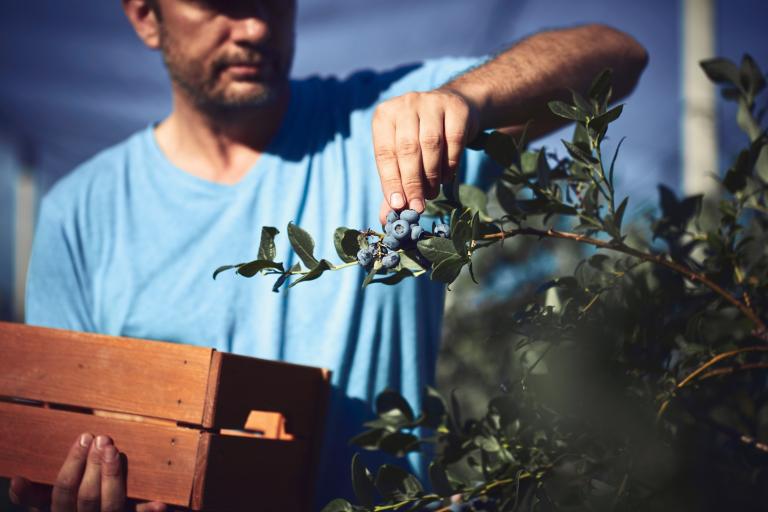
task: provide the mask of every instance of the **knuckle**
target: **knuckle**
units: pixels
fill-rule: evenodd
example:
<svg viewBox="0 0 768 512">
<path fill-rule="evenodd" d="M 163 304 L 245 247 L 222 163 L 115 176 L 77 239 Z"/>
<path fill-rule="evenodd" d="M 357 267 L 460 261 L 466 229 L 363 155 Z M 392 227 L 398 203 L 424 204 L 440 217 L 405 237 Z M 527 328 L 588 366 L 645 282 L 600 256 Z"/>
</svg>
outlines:
<svg viewBox="0 0 768 512">
<path fill-rule="evenodd" d="M 407 138 L 409 139 L 400 139 L 397 144 L 397 155 L 401 157 L 405 157 L 414 156 L 420 154 L 421 148 L 419 143 L 413 139 Z"/>
<path fill-rule="evenodd" d="M 59 479 L 54 486 L 53 491 L 58 497 L 67 501 L 76 497 L 78 489 L 77 483 L 72 480 L 68 479 Z"/>
<path fill-rule="evenodd" d="M 81 492 L 78 496 L 77 500 L 78 506 L 78 510 L 98 510 L 100 505 L 101 500 L 99 495 L 94 494 L 90 493 L 83 493 Z"/>
<path fill-rule="evenodd" d="M 423 149 L 428 150 L 439 150 L 442 145 L 442 135 L 435 133 L 427 133 L 421 136 L 421 145 Z"/>
<path fill-rule="evenodd" d="M 420 190 L 422 186 L 422 181 L 420 177 L 416 175 L 408 176 L 403 178 L 403 184 L 406 190 Z"/>
<path fill-rule="evenodd" d="M 397 155 L 396 151 L 392 148 L 388 146 L 380 146 L 375 149 L 374 155 L 375 154 L 376 161 L 385 162 L 391 161 L 396 159 Z"/>
<path fill-rule="evenodd" d="M 463 144 L 466 132 L 465 130 L 453 130 L 446 133 L 446 141 L 450 144 Z"/>
</svg>

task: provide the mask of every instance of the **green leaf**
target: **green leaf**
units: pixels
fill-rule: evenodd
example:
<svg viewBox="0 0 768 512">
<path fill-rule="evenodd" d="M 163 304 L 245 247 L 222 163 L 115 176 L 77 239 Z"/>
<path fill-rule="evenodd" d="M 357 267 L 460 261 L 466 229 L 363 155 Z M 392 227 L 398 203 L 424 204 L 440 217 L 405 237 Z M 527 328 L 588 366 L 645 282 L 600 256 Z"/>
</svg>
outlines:
<svg viewBox="0 0 768 512">
<path fill-rule="evenodd" d="M 380 416 L 393 410 L 400 411 L 409 421 L 413 421 L 414 415 L 411 407 L 402 395 L 395 391 L 390 389 L 386 389 L 379 394 L 376 399 L 376 413 Z"/>
<path fill-rule="evenodd" d="M 374 427 L 355 436 L 349 440 L 349 445 L 354 445 L 367 450 L 374 450 L 378 449 L 378 444 L 381 437 L 389 431 L 385 428 L 381 427 Z"/>
<path fill-rule="evenodd" d="M 439 262 L 434 266 L 430 277 L 433 280 L 445 283 L 450 284 L 457 278 L 466 262 L 464 259 L 459 256 L 453 256 Z"/>
<path fill-rule="evenodd" d="M 614 173 L 615 165 L 620 148 L 626 137 L 622 137 L 618 143 L 611 161 L 610 165 L 608 178 L 608 182 L 612 189 L 614 185 Z"/>
<path fill-rule="evenodd" d="M 400 253 L 400 264 L 402 268 L 409 270 L 413 273 L 418 274 L 422 273 L 427 270 L 419 261 L 424 260 L 416 249 L 408 249 Z"/>
<path fill-rule="evenodd" d="M 487 203 L 487 194 L 481 189 L 472 185 L 462 184 L 459 189 L 459 195 L 461 204 L 467 208 L 484 213 L 486 211 Z"/>
<path fill-rule="evenodd" d="M 594 113 L 594 108 L 592 104 L 579 93 L 575 90 L 571 90 L 573 104 L 586 114 L 592 116 Z"/>
<path fill-rule="evenodd" d="M 318 262 L 316 266 L 312 268 L 309 272 L 305 274 L 290 284 L 288 288 L 291 288 L 298 284 L 302 282 L 309 281 L 316 279 L 326 271 L 334 268 L 333 264 L 324 259 L 323 259 Z"/>
<path fill-rule="evenodd" d="M 214 281 L 218 275 L 223 272 L 231 269 L 240 267 L 241 266 L 245 264 L 243 263 L 239 264 L 231 265 L 226 265 L 218 267 L 218 268 L 214 271 L 213 276 Z"/>
<path fill-rule="evenodd" d="M 612 122 L 619 118 L 623 110 L 623 105 L 619 105 L 609 110 L 590 120 L 589 127 L 597 132 L 600 132 L 608 126 Z"/>
<path fill-rule="evenodd" d="M 737 123 L 744 133 L 748 135 L 750 141 L 754 141 L 757 140 L 761 133 L 760 127 L 756 122 L 745 99 L 739 99 L 739 104 L 737 112 Z"/>
<path fill-rule="evenodd" d="M 612 69 L 608 68 L 600 73 L 593 81 L 590 87 L 588 94 L 589 98 L 596 101 L 599 105 L 605 103 L 609 100 L 609 95 L 611 87 L 612 77 Z"/>
<path fill-rule="evenodd" d="M 260 271 L 271 268 L 283 272 L 284 270 L 283 264 L 268 260 L 255 260 L 240 266 L 239 267 L 236 272 L 241 275 L 248 278 L 252 277 Z"/>
<path fill-rule="evenodd" d="M 622 226 L 623 218 L 627 204 L 628 204 L 629 197 L 625 197 L 623 201 L 622 201 L 617 209 L 614 217 L 614 221 L 618 230 L 620 231 Z"/>
<path fill-rule="evenodd" d="M 745 90 L 753 97 L 763 90 L 766 86 L 766 80 L 759 67 L 753 58 L 748 54 L 743 55 L 740 70 L 740 82 Z"/>
<path fill-rule="evenodd" d="M 338 255 L 342 261 L 349 263 L 357 260 L 357 253 L 360 249 L 359 239 L 363 233 L 357 230 L 344 227 L 338 227 L 334 233 L 334 244 Z"/>
<path fill-rule="evenodd" d="M 417 244 L 418 249 L 424 257 L 434 264 L 438 263 L 451 257 L 459 257 L 452 241 L 446 238 L 437 237 L 433 237 L 425 240 L 420 240 Z"/>
<path fill-rule="evenodd" d="M 273 261 L 276 255 L 276 250 L 274 240 L 278 233 L 279 235 L 279 230 L 273 227 L 267 226 L 262 227 L 261 236 L 257 259 Z"/>
<path fill-rule="evenodd" d="M 581 111 L 579 108 L 561 101 L 551 101 L 547 103 L 551 112 L 558 116 L 569 120 L 578 121 L 586 121 L 586 112 Z"/>
<path fill-rule="evenodd" d="M 287 229 L 290 243 L 296 253 L 304 264 L 306 268 L 311 269 L 315 268 L 318 264 L 318 260 L 313 256 L 314 246 L 314 242 L 311 236 L 304 230 L 298 226 L 290 222 Z"/>
<path fill-rule="evenodd" d="M 489 134 L 485 142 L 485 152 L 498 164 L 505 168 L 510 166 L 518 159 L 518 150 L 514 138 L 509 135 L 496 131 Z"/>
<path fill-rule="evenodd" d="M 727 83 L 741 89 L 740 76 L 739 70 L 735 63 L 725 58 L 714 58 L 701 61 L 700 65 L 705 73 L 713 82 L 720 83 Z"/>
<path fill-rule="evenodd" d="M 464 259 L 468 259 L 468 245 L 472 240 L 471 210 L 466 210 L 460 215 L 455 214 L 459 211 L 454 209 L 454 214 L 452 217 L 451 236 L 450 240 L 451 240 L 457 253 Z M 469 214 L 471 215 L 465 215 L 465 213 Z"/>
<path fill-rule="evenodd" d="M 569 154 L 576 160 L 586 165 L 593 165 L 598 163 L 598 161 L 591 153 L 591 151 L 583 149 L 583 148 L 566 140 L 562 140 L 562 142 L 566 148 Z"/>
<path fill-rule="evenodd" d="M 406 278 L 413 277 L 414 273 L 410 270 L 405 268 L 401 268 L 401 269 L 393 273 L 388 274 L 387 277 L 377 279 L 373 279 L 370 284 L 374 284 L 393 285 L 397 284 Z M 401 258 L 401 264 L 402 262 L 402 256 Z"/>
<path fill-rule="evenodd" d="M 456 490 L 449 480 L 445 467 L 437 464 L 434 461 L 430 463 L 428 472 L 431 485 L 434 492 L 443 497 L 449 497 L 455 494 Z"/>
<path fill-rule="evenodd" d="M 353 490 L 358 501 L 362 505 L 368 507 L 374 507 L 376 500 L 376 489 L 374 485 L 372 475 L 362 462 L 360 461 L 359 454 L 355 453 L 352 458 L 351 469 Z"/>
<path fill-rule="evenodd" d="M 380 494 L 388 500 L 400 500 L 413 498 L 423 492 L 423 488 L 417 478 L 399 467 L 386 464 L 379 468 L 375 481 L 375 485 Z"/>
<path fill-rule="evenodd" d="M 321 512 L 354 512 L 352 505 L 348 501 L 338 498 L 340 499 L 335 499 L 329 503 L 323 508 Z"/>
<path fill-rule="evenodd" d="M 415 436 L 411 434 L 398 431 L 386 434 L 381 438 L 378 445 L 381 450 L 396 457 L 402 457 L 411 452 L 418 451 L 419 445 L 419 439 Z"/>
<path fill-rule="evenodd" d="M 446 414 L 446 405 L 441 395 L 434 388 L 427 386 L 425 394 L 422 400 L 422 413 L 418 420 L 418 424 L 427 428 L 436 429 L 440 427 L 445 420 Z"/>
<path fill-rule="evenodd" d="M 374 277 L 383 266 L 380 260 L 376 260 L 364 280 L 362 286 L 364 288 L 373 282 Z"/>
</svg>

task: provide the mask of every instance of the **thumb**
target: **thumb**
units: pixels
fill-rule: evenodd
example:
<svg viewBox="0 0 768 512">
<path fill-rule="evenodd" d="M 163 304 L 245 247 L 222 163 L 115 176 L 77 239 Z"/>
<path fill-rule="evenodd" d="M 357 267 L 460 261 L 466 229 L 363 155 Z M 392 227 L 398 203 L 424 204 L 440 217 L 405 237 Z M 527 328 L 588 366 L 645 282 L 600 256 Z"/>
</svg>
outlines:
<svg viewBox="0 0 768 512">
<path fill-rule="evenodd" d="M 42 484 L 34 483 L 23 477 L 15 476 L 11 480 L 9 491 L 9 496 L 12 503 L 27 507 L 40 508 L 44 508 L 50 505 L 51 497 L 51 487 Z"/>
</svg>

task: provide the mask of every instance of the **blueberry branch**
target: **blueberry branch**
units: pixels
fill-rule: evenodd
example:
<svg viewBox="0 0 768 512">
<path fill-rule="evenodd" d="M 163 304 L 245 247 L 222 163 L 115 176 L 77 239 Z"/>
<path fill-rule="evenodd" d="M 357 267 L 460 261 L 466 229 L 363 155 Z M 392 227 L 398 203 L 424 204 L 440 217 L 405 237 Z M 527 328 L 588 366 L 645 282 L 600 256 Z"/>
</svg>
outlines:
<svg viewBox="0 0 768 512">
<path fill-rule="evenodd" d="M 517 235 L 534 236 L 541 238 L 550 238 L 565 239 L 605 249 L 623 253 L 637 258 L 663 266 L 684 276 L 692 282 L 699 282 L 713 291 L 742 312 L 756 327 L 755 334 L 762 339 L 766 339 L 768 329 L 760 317 L 749 307 L 733 296 L 726 290 L 719 285 L 702 274 L 698 273 L 683 265 L 668 259 L 662 255 L 646 253 L 628 246 L 621 242 L 600 240 L 579 234 L 551 229 L 544 230 L 530 227 L 521 227 L 498 233 L 483 235 L 483 240 L 501 239 Z"/>
</svg>

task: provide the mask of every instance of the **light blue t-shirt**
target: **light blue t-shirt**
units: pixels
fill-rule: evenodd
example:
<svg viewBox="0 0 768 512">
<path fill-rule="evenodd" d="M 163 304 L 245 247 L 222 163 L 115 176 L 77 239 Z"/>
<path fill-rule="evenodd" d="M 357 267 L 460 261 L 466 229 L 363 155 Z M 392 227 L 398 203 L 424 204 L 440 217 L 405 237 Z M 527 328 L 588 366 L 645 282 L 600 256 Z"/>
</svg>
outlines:
<svg viewBox="0 0 768 512">
<path fill-rule="evenodd" d="M 271 291 L 274 279 L 260 276 L 248 279 L 227 272 L 214 281 L 211 272 L 220 265 L 255 260 L 262 225 L 278 227 L 277 259 L 289 266 L 298 261 L 289 244 L 285 228 L 292 221 L 315 236 L 315 256 L 337 261 L 332 235 L 336 227 L 376 227 L 382 194 L 372 150 L 371 117 L 377 102 L 408 92 L 433 89 L 480 61 L 476 59 L 440 59 L 383 73 L 359 72 L 344 80 L 314 78 L 291 82 L 291 104 L 276 137 L 249 173 L 236 185 L 215 184 L 186 173 L 169 162 L 156 144 L 152 125 L 93 158 L 60 181 L 43 200 L 30 264 L 27 292 L 27 322 L 36 325 L 209 346 L 222 351 L 332 369 L 334 389 L 320 474 L 318 504 L 334 497 L 349 496 L 350 437 L 362 431 L 377 393 L 386 388 L 399 389 L 418 411 L 423 388 L 434 381 L 445 287 L 426 278 L 408 279 L 395 286 L 374 285 L 362 290 L 363 270 L 357 267 L 327 273 L 319 279 L 276 294 Z M 466 181 L 479 183 L 480 154 L 465 154 Z"/>
</svg>

